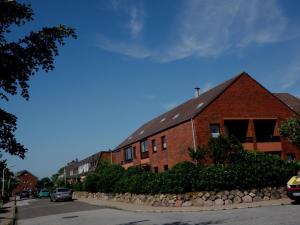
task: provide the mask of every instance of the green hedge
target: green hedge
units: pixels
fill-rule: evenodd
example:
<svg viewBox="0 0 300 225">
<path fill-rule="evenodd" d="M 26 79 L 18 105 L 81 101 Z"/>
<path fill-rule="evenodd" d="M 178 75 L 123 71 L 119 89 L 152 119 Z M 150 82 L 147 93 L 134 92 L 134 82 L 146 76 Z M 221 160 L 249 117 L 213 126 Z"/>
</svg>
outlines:
<svg viewBox="0 0 300 225">
<path fill-rule="evenodd" d="M 279 157 L 263 153 L 245 151 L 241 151 L 234 155 L 227 164 L 217 164 L 209 166 L 197 165 L 190 162 L 182 162 L 174 166 L 171 170 L 161 173 L 154 173 L 145 171 L 141 168 L 130 168 L 126 171 L 120 166 L 107 163 L 102 163 L 95 173 L 88 175 L 83 185 L 83 190 L 91 192 L 106 192 L 123 193 L 127 192 L 139 194 L 142 193 L 182 193 L 196 191 L 208 191 L 229 190 L 239 188 L 245 189 L 265 187 L 274 187 L 285 186 L 289 178 L 295 174 L 300 168 L 299 162 L 288 162 L 280 160 Z"/>
</svg>

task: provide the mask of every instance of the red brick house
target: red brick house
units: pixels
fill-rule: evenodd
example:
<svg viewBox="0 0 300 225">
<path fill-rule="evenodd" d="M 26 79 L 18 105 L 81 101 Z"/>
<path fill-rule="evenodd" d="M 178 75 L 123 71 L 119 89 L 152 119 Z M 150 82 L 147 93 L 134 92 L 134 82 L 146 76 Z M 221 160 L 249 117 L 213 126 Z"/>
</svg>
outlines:
<svg viewBox="0 0 300 225">
<path fill-rule="evenodd" d="M 19 193 L 23 191 L 23 190 L 32 191 L 36 191 L 37 184 L 38 182 L 38 178 L 28 171 L 26 170 L 24 170 L 17 173 L 16 176 L 19 180 L 19 184 L 13 189 L 12 194 L 14 195 Z"/>
<path fill-rule="evenodd" d="M 112 161 L 126 168 L 137 165 L 141 165 L 155 172 L 167 170 L 179 162 L 186 160 L 190 160 L 188 153 L 188 147 L 194 147 L 207 143 L 210 137 L 215 137 L 221 134 L 227 134 L 236 136 L 247 150 L 261 151 L 279 155 L 283 159 L 295 159 L 300 160 L 300 149 L 296 146 L 288 142 L 288 140 L 279 136 L 279 128 L 282 121 L 290 117 L 300 115 L 300 99 L 286 93 L 272 93 L 265 88 L 251 77 L 251 76 L 244 72 L 237 76 L 186 102 L 146 123 L 139 128 L 118 146 L 112 153 Z"/>
</svg>

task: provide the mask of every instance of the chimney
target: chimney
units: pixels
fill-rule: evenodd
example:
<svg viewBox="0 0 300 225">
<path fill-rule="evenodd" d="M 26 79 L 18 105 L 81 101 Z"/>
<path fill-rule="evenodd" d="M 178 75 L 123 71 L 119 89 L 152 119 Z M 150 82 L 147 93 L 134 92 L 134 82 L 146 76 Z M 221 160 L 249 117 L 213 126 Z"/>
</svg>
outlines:
<svg viewBox="0 0 300 225">
<path fill-rule="evenodd" d="M 200 95 L 200 88 L 199 87 L 195 87 L 195 98 L 198 98 Z"/>
</svg>

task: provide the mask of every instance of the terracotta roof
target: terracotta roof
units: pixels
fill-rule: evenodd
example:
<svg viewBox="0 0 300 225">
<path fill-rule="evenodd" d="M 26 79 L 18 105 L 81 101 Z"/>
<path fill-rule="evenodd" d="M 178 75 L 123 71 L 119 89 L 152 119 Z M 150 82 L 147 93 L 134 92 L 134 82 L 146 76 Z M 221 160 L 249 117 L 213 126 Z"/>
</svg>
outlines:
<svg viewBox="0 0 300 225">
<path fill-rule="evenodd" d="M 288 93 L 275 93 L 273 94 L 277 97 L 289 107 L 294 111 L 298 113 L 299 115 L 300 113 L 300 99 Z"/>
<path fill-rule="evenodd" d="M 247 73 L 243 72 L 242 73 L 207 91 L 203 93 L 197 98 L 193 98 L 176 107 L 169 111 L 161 115 L 146 123 L 139 128 L 127 138 L 118 146 L 114 149 L 116 150 L 148 137 L 155 134 L 174 126 L 178 125 L 191 119 L 202 111 L 211 103 L 221 94 L 233 83 L 241 76 L 244 75 L 250 76 Z"/>
</svg>

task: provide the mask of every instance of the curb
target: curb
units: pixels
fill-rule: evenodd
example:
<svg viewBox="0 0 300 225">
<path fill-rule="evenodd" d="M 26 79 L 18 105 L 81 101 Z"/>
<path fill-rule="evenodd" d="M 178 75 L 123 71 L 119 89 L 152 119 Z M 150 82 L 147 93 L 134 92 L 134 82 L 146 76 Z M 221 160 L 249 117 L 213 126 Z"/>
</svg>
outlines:
<svg viewBox="0 0 300 225">
<path fill-rule="evenodd" d="M 292 201 L 288 199 L 283 199 L 275 200 L 250 203 L 235 204 L 226 206 L 222 206 L 200 207 L 193 206 L 189 207 L 158 207 L 138 205 L 128 203 L 103 200 L 80 198 L 76 199 L 81 202 L 84 202 L 88 204 L 96 205 L 118 210 L 134 212 L 138 212 L 159 213 L 182 212 L 190 212 L 213 211 L 233 210 L 237 209 L 258 208 L 263 207 L 274 206 L 272 207 L 279 206 L 290 205 Z"/>
</svg>

